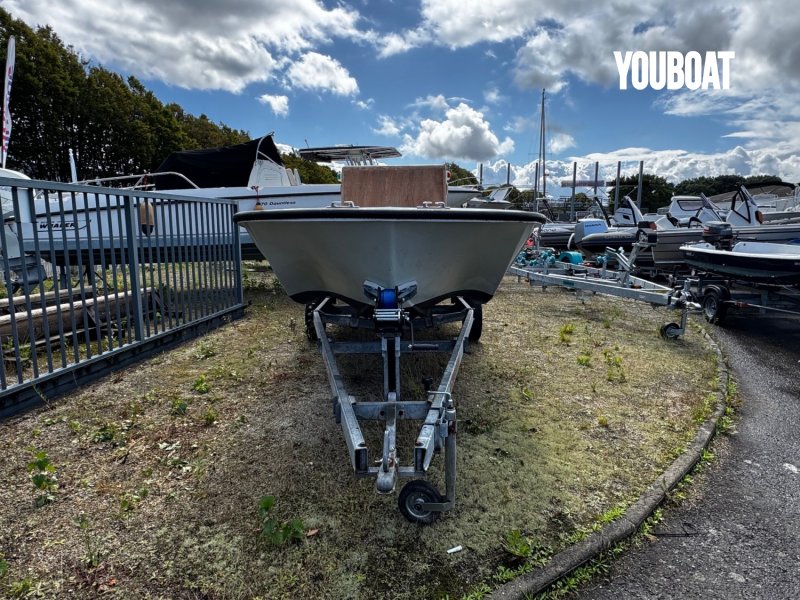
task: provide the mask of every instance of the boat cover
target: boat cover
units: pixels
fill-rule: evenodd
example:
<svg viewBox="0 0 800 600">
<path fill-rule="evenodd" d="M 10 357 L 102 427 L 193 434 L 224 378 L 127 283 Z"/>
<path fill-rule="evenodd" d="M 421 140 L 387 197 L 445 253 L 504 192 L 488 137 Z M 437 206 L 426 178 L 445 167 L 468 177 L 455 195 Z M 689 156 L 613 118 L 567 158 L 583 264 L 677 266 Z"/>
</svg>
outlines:
<svg viewBox="0 0 800 600">
<path fill-rule="evenodd" d="M 240 144 L 216 148 L 179 151 L 171 153 L 155 171 L 160 172 L 180 172 L 201 188 L 226 187 L 242 187 L 247 186 L 257 153 L 262 158 L 266 157 L 279 165 L 283 165 L 280 154 L 270 134 L 264 137 Z M 184 179 L 173 175 L 155 177 L 156 189 L 185 189 L 191 187 Z"/>
</svg>

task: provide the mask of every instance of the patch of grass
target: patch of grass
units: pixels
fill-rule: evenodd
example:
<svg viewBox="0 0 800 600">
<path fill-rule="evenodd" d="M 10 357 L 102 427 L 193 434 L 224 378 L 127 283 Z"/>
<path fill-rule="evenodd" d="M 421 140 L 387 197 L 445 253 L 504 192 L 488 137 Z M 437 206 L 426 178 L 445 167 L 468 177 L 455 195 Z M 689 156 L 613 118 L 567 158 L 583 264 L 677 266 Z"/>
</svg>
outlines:
<svg viewBox="0 0 800 600">
<path fill-rule="evenodd" d="M 570 343 L 575 330 L 575 325 L 572 323 L 564 323 L 559 329 L 559 341 L 563 344 L 568 344 Z"/>
<path fill-rule="evenodd" d="M 217 422 L 218 416 L 216 410 L 212 407 L 208 407 L 204 413 L 202 418 L 203 424 L 208 427 L 212 425 Z"/>
<path fill-rule="evenodd" d="M 201 339 L 198 343 L 196 349 L 195 356 L 200 360 L 205 360 L 214 356 L 218 353 L 212 341 L 207 339 Z"/>
<path fill-rule="evenodd" d="M 578 355 L 577 359 L 577 363 L 581 366 L 587 367 L 591 366 L 591 353 L 587 351 L 583 351 Z"/>
<path fill-rule="evenodd" d="M 207 394 L 211 389 L 205 374 L 201 374 L 192 384 L 192 389 L 199 394 Z"/>
</svg>

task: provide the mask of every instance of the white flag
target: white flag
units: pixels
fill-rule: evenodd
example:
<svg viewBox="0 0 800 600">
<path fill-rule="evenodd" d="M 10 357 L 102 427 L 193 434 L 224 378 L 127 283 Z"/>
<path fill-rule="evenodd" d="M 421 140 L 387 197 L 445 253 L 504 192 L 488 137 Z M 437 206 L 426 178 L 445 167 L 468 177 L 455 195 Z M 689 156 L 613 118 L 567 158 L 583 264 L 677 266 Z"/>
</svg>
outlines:
<svg viewBox="0 0 800 600">
<path fill-rule="evenodd" d="M 5 169 L 12 124 L 9 106 L 10 98 L 10 94 L 13 77 L 15 58 L 15 37 L 11 36 L 8 42 L 3 101 L 2 149 L 1 147 L 2 163 L 2 167 Z"/>
</svg>

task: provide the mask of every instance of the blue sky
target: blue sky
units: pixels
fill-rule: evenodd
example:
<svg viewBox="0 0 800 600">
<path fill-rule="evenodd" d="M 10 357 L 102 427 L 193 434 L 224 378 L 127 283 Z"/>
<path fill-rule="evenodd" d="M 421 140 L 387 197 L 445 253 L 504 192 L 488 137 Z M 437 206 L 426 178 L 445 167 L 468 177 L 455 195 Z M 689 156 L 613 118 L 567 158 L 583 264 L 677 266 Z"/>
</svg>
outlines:
<svg viewBox="0 0 800 600">
<path fill-rule="evenodd" d="M 512 164 L 512 180 L 521 185 L 531 184 L 537 151 L 540 93 L 547 87 L 548 171 L 554 179 L 571 174 L 571 161 L 579 161 L 579 175 L 592 175 L 597 160 L 605 176 L 615 173 L 617 160 L 623 160 L 626 172 L 636 172 L 638 160 L 645 160 L 645 169 L 674 181 L 699 175 L 772 173 L 800 182 L 800 15 L 795 0 L 691 1 L 618 0 L 612 4 L 586 0 L 428 0 L 416 1 L 225 0 L 60 0 L 3 0 L 3 7 L 32 26 L 49 24 L 62 39 L 94 63 L 141 80 L 164 102 L 176 101 L 189 111 L 258 135 L 275 130 L 277 142 L 296 147 L 347 144 L 395 145 L 405 154 L 399 163 L 433 163 L 453 160 L 473 171 L 482 163 L 487 181 L 505 179 L 506 165 Z M 621 90 L 613 51 L 734 51 L 730 90 Z"/>
</svg>

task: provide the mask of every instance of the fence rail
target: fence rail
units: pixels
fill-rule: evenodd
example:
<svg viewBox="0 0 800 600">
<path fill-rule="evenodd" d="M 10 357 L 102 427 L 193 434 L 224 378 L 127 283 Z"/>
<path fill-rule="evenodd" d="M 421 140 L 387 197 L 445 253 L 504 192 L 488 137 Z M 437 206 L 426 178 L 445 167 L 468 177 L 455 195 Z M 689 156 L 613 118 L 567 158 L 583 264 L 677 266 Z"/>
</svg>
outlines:
<svg viewBox="0 0 800 600">
<path fill-rule="evenodd" d="M 233 201 L 186 197 L 179 195 L 0 177 L 3 223 L 0 235 L 0 342 L 4 360 L 0 373 L 0 417 L 74 387 L 84 379 L 94 378 L 242 314 L 243 306 L 239 230 L 231 219 L 237 207 Z"/>
</svg>

